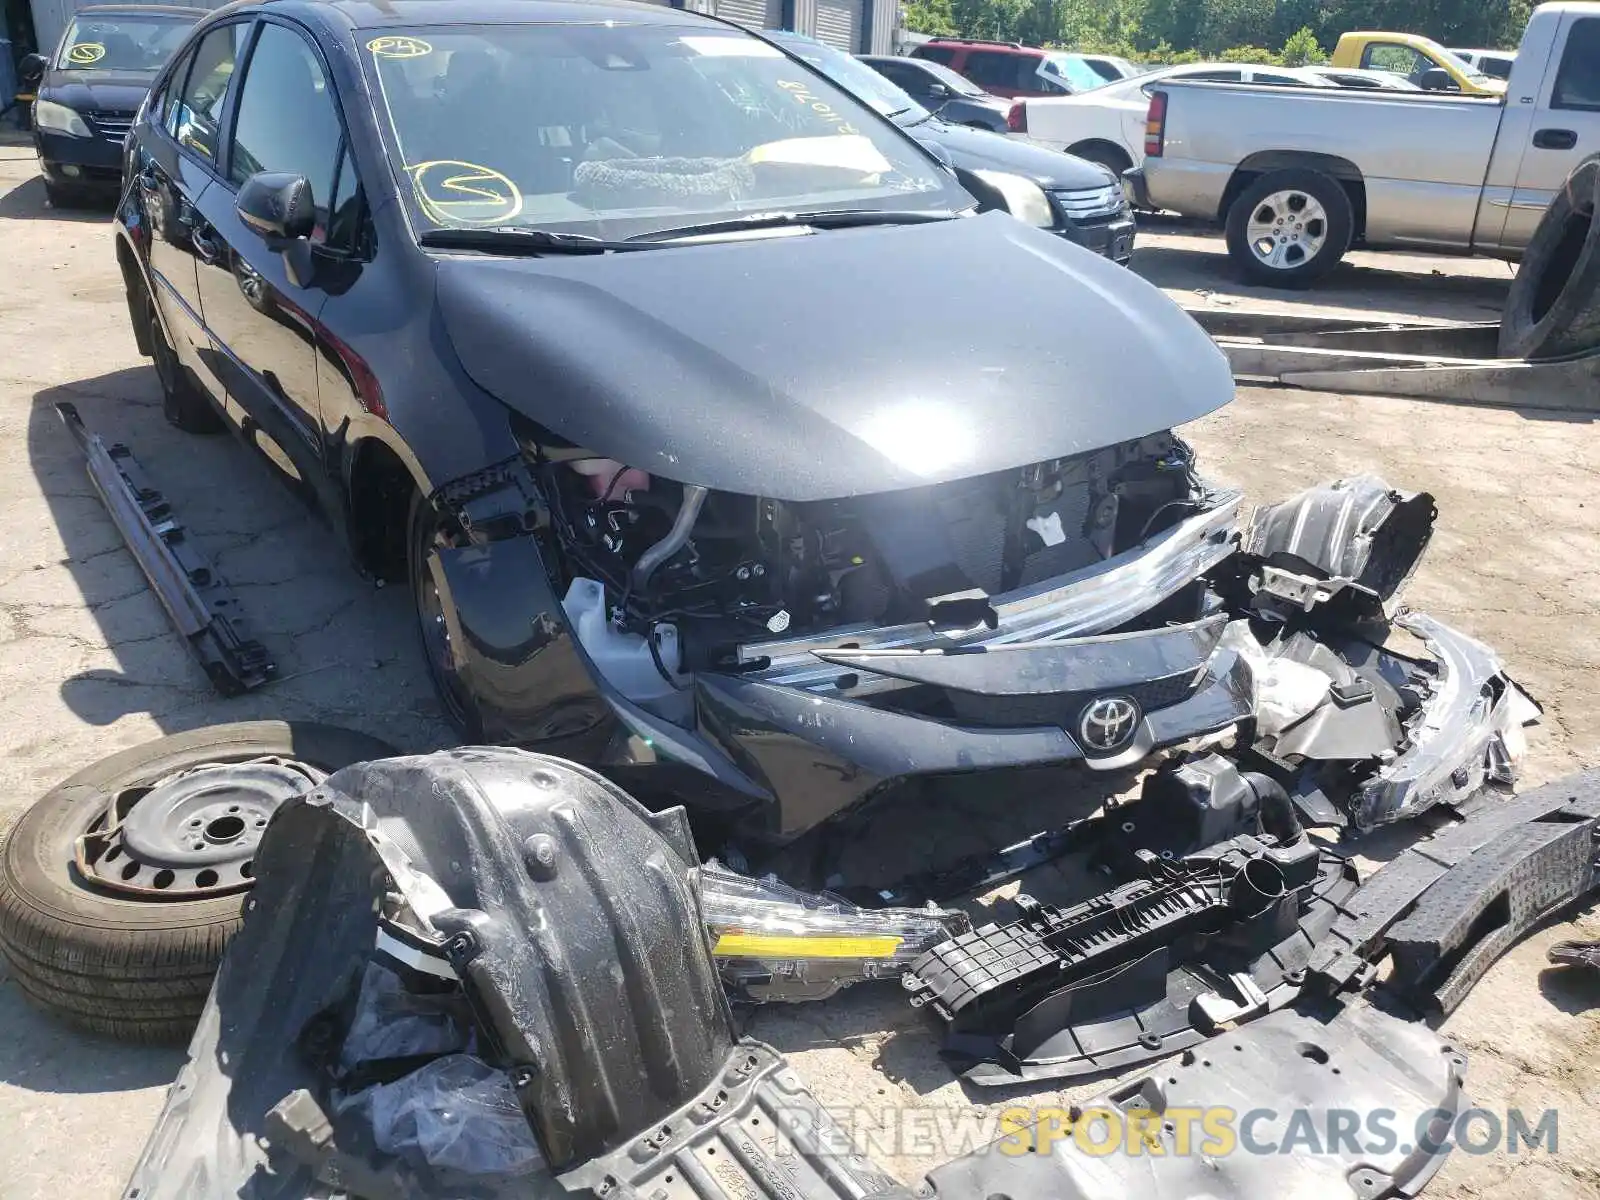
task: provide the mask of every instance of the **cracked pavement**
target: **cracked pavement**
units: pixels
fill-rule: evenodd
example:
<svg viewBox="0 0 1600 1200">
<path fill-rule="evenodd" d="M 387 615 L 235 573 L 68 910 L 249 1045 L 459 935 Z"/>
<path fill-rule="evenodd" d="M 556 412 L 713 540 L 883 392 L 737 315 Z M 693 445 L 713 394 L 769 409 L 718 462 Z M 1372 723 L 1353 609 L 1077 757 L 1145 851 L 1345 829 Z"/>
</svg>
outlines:
<svg viewBox="0 0 1600 1200">
<path fill-rule="evenodd" d="M 0 607 L 0 825 L 86 762 L 155 736 L 210 724 L 267 717 L 319 720 L 356 727 L 412 752 L 449 745 L 417 649 L 407 595 L 359 580 L 325 528 L 228 437 L 192 438 L 162 421 L 154 373 L 134 350 L 105 214 L 48 211 L 27 144 L 0 134 Z M 1269 501 L 1333 476 L 1376 470 L 1397 486 L 1434 492 L 1441 511 L 1440 528 L 1408 599 L 1497 647 L 1512 673 L 1547 705 L 1546 726 L 1533 732 L 1530 783 L 1600 762 L 1600 501 L 1600 429 L 1590 422 L 1401 401 L 1243 388 L 1238 403 L 1189 429 L 1207 474 Z M 1426 1195 L 1494 1199 L 1600 1197 L 1600 981 L 1545 968 L 1544 950 L 1558 938 L 1600 938 L 1600 920 L 1587 914 L 1539 932 L 1500 962 L 1445 1028 L 1470 1055 L 1469 1093 L 1483 1108 L 1560 1109 L 1559 1154 L 1454 1155 Z M 68 1031 L 28 1009 L 0 972 L 0 1200 L 110 1200 L 118 1195 L 181 1059 L 180 1051 L 131 1048 Z M 82 457 L 52 408 L 71 399 L 95 432 L 128 443 L 197 543 L 234 587 L 255 632 L 277 660 L 280 679 L 244 699 L 219 699 L 169 624 L 86 479 Z M 771 1008 L 755 1016 L 752 1032 L 783 1050 L 825 1103 L 850 1109 L 963 1107 L 971 1103 L 937 1058 L 935 1040 L 893 987 L 861 987 L 823 1005 Z M 1330 284 L 1339 307 L 1446 317 L 1457 284 L 1460 316 L 1475 320 L 1504 293 L 1504 265 L 1358 253 Z M 860 852 L 913 855 L 1030 831 L 1059 820 L 1060 797 L 1022 784 L 995 804 L 919 812 Z M 1173 287 L 1235 303 L 1258 300 L 1220 278 L 1217 239 L 1157 232 L 1142 241 L 1140 268 Z M 885 1154 L 885 1164 L 911 1180 L 959 1147 Z M 1103 1092 L 1102 1084 L 1036 1096 L 1040 1104 Z"/>
</svg>

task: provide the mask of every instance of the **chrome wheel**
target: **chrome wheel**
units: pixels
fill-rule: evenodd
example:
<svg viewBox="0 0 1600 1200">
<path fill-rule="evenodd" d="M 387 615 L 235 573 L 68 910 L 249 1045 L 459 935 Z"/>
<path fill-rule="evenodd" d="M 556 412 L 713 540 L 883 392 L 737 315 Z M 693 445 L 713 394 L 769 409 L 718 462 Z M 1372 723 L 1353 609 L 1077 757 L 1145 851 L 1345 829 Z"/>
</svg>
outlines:
<svg viewBox="0 0 1600 1200">
<path fill-rule="evenodd" d="M 1263 198 L 1255 207 L 1247 224 L 1247 242 L 1259 263 L 1276 270 L 1290 271 L 1301 267 L 1317 257 L 1327 243 L 1329 235 L 1329 221 L 1327 213 L 1320 201 L 1306 191 L 1291 189 L 1273 193 Z"/>
</svg>

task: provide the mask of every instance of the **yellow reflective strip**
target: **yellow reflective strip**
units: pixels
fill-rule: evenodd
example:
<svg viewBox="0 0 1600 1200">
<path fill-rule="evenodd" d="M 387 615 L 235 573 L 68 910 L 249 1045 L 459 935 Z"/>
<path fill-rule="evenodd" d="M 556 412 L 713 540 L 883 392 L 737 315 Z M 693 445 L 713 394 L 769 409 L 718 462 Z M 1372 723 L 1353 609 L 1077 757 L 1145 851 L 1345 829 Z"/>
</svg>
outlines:
<svg viewBox="0 0 1600 1200">
<path fill-rule="evenodd" d="M 722 933 L 714 946 L 714 954 L 721 957 L 790 958 L 828 959 L 833 958 L 866 959 L 891 958 L 904 940 L 893 936 L 799 936 Z"/>
</svg>

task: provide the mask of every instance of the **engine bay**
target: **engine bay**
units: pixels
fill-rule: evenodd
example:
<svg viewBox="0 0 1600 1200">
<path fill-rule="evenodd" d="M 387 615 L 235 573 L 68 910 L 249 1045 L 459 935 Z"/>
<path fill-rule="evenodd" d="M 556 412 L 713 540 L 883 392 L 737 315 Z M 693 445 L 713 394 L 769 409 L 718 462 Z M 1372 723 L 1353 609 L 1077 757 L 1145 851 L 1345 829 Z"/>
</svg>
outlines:
<svg viewBox="0 0 1600 1200">
<path fill-rule="evenodd" d="M 1204 506 L 1207 490 L 1194 471 L 1192 451 L 1174 434 L 1162 433 L 1079 455 L 925 488 L 803 503 L 713 491 L 659 478 L 607 458 L 547 460 L 540 465 L 565 584 L 588 578 L 604 587 L 606 623 L 617 632 L 652 639 L 658 626 L 673 624 L 682 662 L 661 664 L 663 675 L 736 665 L 733 650 L 744 641 L 866 624 L 898 624 L 935 618 L 940 601 L 959 597 L 965 604 L 948 610 L 953 620 L 982 614 L 986 599 L 1074 572 L 1121 553 Z"/>
</svg>

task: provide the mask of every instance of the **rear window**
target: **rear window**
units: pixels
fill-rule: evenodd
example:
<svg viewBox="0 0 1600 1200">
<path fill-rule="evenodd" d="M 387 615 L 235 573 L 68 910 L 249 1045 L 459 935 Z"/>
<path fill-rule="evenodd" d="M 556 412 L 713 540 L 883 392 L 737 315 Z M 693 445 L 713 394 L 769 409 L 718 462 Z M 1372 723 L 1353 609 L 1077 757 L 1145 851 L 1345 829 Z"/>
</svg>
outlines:
<svg viewBox="0 0 1600 1200">
<path fill-rule="evenodd" d="M 1552 94 L 1551 108 L 1600 112 L 1600 18 L 1585 18 L 1575 22 L 1570 32 Z"/>
</svg>

